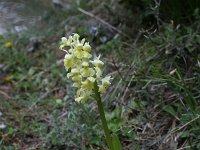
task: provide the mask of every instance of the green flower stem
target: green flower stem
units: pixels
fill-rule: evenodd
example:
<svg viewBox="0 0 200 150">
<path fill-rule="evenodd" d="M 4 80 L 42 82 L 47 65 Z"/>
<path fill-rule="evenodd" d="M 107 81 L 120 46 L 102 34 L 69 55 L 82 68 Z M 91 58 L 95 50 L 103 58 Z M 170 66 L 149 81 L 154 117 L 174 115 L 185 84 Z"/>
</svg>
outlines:
<svg viewBox="0 0 200 150">
<path fill-rule="evenodd" d="M 95 97 L 97 102 L 98 108 L 99 114 L 100 112 L 100 117 L 102 122 L 102 126 L 104 131 L 107 143 L 110 150 L 114 150 L 113 147 L 111 138 L 107 123 L 105 116 L 105 115 L 102 102 L 100 94 L 98 90 L 99 90 L 97 83 L 97 82 L 94 83 L 94 87 Z"/>
</svg>

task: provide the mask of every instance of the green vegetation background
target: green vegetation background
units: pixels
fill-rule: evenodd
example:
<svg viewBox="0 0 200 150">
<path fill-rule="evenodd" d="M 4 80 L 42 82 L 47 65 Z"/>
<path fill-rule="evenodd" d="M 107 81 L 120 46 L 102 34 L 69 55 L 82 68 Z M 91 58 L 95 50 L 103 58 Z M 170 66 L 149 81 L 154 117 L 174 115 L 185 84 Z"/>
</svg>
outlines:
<svg viewBox="0 0 200 150">
<path fill-rule="evenodd" d="M 74 100 L 74 92 L 70 82 L 66 77 L 66 73 L 62 61 L 64 53 L 58 50 L 60 38 L 75 32 L 88 39 L 92 45 L 94 54 L 101 54 L 106 64 L 105 71 L 113 76 L 112 86 L 104 96 L 104 104 L 109 125 L 112 133 L 118 133 L 124 150 L 150 150 L 179 149 L 196 150 L 200 149 L 200 55 L 200 16 L 199 12 L 200 1 L 196 0 L 161 0 L 123 0 L 115 1 L 109 0 L 69 1 L 69 8 L 62 10 L 53 6 L 42 19 L 49 27 L 35 30 L 34 28 L 19 34 L 11 34 L 0 37 L 0 110 L 3 114 L 0 119 L 0 123 L 6 123 L 6 128 L 0 130 L 0 150 L 28 150 L 35 149 L 42 150 L 49 149 L 56 150 L 75 149 L 80 150 L 95 149 L 107 149 L 95 102 L 90 102 L 86 104 L 77 104 Z M 31 37 L 37 38 L 30 51 L 29 46 Z"/>
</svg>

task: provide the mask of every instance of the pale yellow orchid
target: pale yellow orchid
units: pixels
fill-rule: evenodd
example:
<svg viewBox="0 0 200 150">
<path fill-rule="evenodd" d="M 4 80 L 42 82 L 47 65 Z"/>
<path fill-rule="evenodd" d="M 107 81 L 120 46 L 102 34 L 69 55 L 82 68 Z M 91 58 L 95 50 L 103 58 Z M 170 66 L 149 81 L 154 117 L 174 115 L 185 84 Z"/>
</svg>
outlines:
<svg viewBox="0 0 200 150">
<path fill-rule="evenodd" d="M 93 93 L 95 83 L 98 84 L 99 91 L 100 93 L 104 93 L 110 84 L 110 81 L 111 77 L 109 76 L 102 78 L 103 70 L 102 70 L 104 63 L 100 60 L 100 56 L 98 57 L 94 57 L 94 59 L 92 60 L 89 59 L 93 56 L 90 54 L 91 48 L 89 44 L 89 42 L 85 42 L 85 39 L 79 40 L 80 36 L 78 34 L 74 34 L 68 38 L 64 37 L 61 39 L 61 43 L 60 48 L 65 51 L 67 52 L 64 59 L 64 65 L 67 71 L 68 71 L 67 76 L 67 77 L 72 79 L 73 83 L 73 87 L 77 87 L 77 94 L 75 100 L 78 102 L 84 102 L 88 99 L 90 98 Z M 71 47 L 68 51 L 64 49 L 66 47 Z"/>
</svg>

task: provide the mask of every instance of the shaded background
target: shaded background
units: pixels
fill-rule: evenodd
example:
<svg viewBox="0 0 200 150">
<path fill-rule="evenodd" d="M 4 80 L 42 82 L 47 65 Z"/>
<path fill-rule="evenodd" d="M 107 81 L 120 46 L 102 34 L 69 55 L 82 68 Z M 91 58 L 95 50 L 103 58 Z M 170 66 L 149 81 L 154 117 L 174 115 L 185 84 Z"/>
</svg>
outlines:
<svg viewBox="0 0 200 150">
<path fill-rule="evenodd" d="M 151 150 L 200 149 L 200 105 L 200 52 L 199 47 L 200 43 L 199 26 L 200 16 L 199 12 L 200 0 L 82 0 L 0 0 L 0 150 L 26 150 L 33 149 L 68 150 L 107 149 L 95 101 L 89 101 L 85 104 L 79 104 L 74 101 L 74 90 L 66 76 L 66 72 L 63 65 L 63 60 L 65 53 L 58 49 L 61 37 L 77 33 L 88 40 L 93 48 L 91 52 L 95 55 L 101 54 L 105 64 L 104 73 L 113 76 L 112 85 L 103 96 L 106 115 L 111 133 L 118 134 L 124 150 Z"/>
</svg>

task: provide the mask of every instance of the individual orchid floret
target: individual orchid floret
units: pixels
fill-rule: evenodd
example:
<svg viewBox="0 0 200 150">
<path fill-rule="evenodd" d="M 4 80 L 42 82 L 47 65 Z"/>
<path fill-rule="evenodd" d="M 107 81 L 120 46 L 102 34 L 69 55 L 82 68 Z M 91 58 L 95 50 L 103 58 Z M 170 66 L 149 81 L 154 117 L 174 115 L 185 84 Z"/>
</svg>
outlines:
<svg viewBox="0 0 200 150">
<path fill-rule="evenodd" d="M 64 65 L 66 69 L 67 70 L 72 67 L 73 63 L 73 56 L 69 54 L 66 54 L 64 60 Z"/>
<path fill-rule="evenodd" d="M 74 40 L 78 41 L 80 37 L 77 33 L 74 33 L 73 38 Z"/>
<path fill-rule="evenodd" d="M 94 83 L 94 82 L 89 81 L 91 80 L 86 79 L 86 80 L 82 82 L 82 88 L 86 90 L 87 91 L 91 91 L 93 89 Z"/>
<path fill-rule="evenodd" d="M 76 76 L 75 74 L 72 78 L 73 81 L 77 82 L 81 82 L 82 80 L 82 76 L 78 74 Z"/>
<path fill-rule="evenodd" d="M 84 100 L 85 102 L 85 97 L 81 96 L 83 97 L 79 97 L 75 98 L 75 101 L 79 103 L 83 102 Z"/>
<path fill-rule="evenodd" d="M 84 44 L 83 49 L 85 51 L 90 52 L 91 50 L 91 45 L 90 47 L 89 42 L 88 42 Z"/>
<path fill-rule="evenodd" d="M 110 81 L 112 79 L 111 76 L 106 76 L 106 77 L 102 79 L 102 83 L 103 84 L 99 85 L 99 91 L 100 93 L 104 93 L 110 84 L 111 84 Z"/>
<path fill-rule="evenodd" d="M 72 37 L 71 36 L 67 39 L 66 37 L 62 37 L 61 40 L 60 50 L 61 49 L 62 49 L 66 46 L 70 46 L 72 43 Z"/>
<path fill-rule="evenodd" d="M 80 74 L 78 69 L 76 68 L 71 69 L 71 72 L 68 73 L 67 76 L 69 78 L 72 76 L 79 75 Z"/>
<path fill-rule="evenodd" d="M 62 44 L 63 44 L 67 45 L 68 41 L 69 40 L 65 37 L 62 37 L 61 40 Z"/>
<path fill-rule="evenodd" d="M 84 67 L 80 69 L 80 72 L 83 77 L 93 77 L 95 73 L 94 69 L 88 67 Z"/>
<path fill-rule="evenodd" d="M 94 57 L 96 58 L 92 61 L 90 61 L 95 67 L 99 67 L 99 68 L 103 67 L 104 63 L 100 60 L 100 56 L 98 57 Z"/>
</svg>

